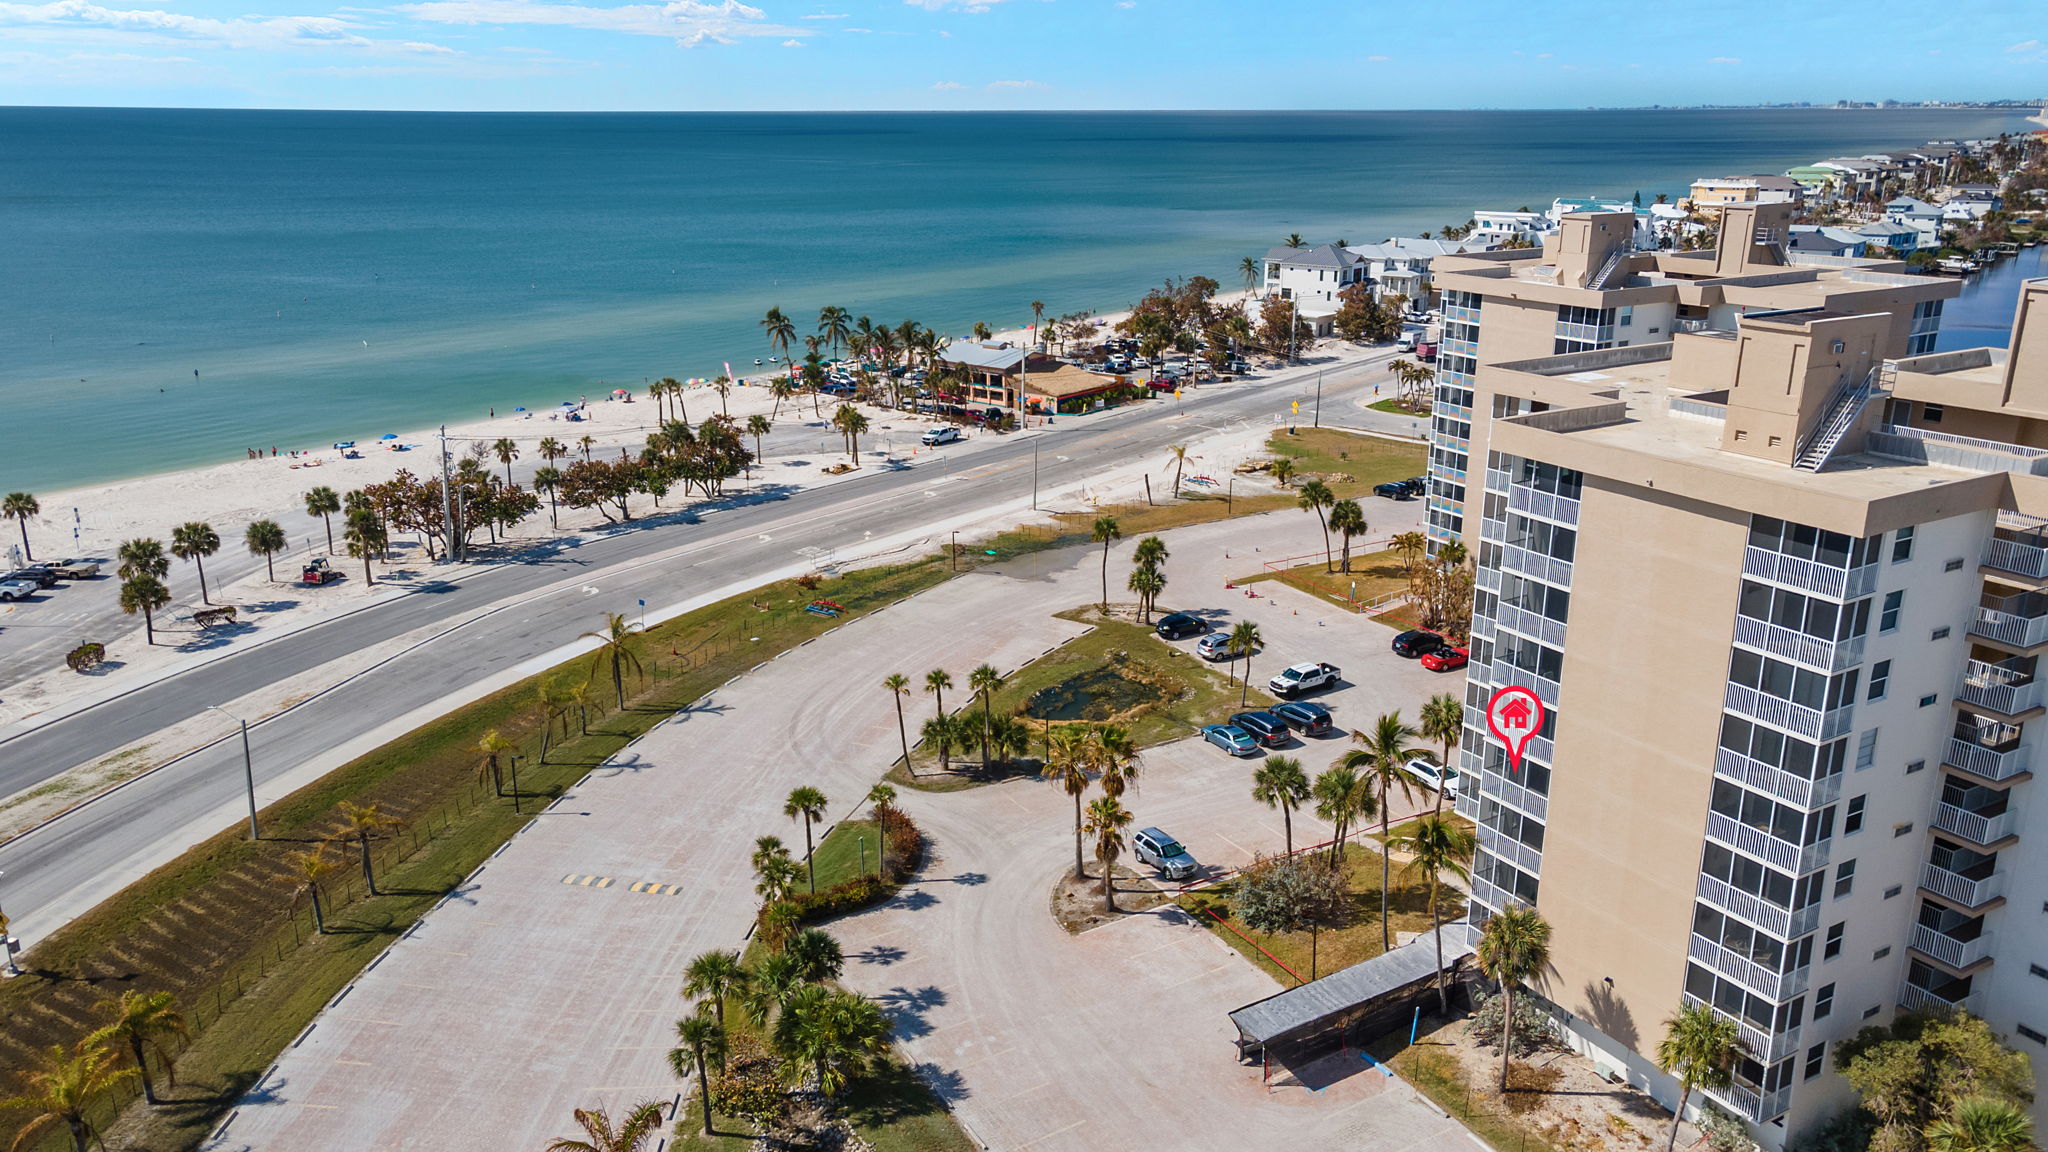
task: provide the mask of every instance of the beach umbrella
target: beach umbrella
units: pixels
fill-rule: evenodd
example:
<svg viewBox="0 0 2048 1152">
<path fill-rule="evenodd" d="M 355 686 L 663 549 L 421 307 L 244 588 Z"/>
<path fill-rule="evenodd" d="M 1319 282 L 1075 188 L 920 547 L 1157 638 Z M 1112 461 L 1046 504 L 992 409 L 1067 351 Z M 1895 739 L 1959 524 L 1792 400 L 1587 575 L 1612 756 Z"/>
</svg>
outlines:
<svg viewBox="0 0 2048 1152">
<path fill-rule="evenodd" d="M 627 393 L 625 389 L 613 389 L 613 395 L 626 395 Z"/>
<path fill-rule="evenodd" d="M 397 434 L 386 433 L 379 437 L 382 440 L 393 440 L 398 438 Z"/>
</svg>

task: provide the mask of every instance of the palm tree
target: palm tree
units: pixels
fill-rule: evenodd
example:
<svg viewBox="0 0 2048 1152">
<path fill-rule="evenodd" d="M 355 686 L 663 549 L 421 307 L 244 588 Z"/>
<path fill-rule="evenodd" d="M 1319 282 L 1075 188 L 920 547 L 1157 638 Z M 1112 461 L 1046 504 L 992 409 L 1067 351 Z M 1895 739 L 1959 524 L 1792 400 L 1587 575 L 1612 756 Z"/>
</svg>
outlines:
<svg viewBox="0 0 2048 1152">
<path fill-rule="evenodd" d="M 1441 934 L 1442 923 L 1438 903 L 1443 877 L 1449 875 L 1461 881 L 1469 881 L 1469 867 L 1476 845 L 1476 838 L 1473 832 L 1439 815 L 1429 815 L 1418 818 L 1412 835 L 1389 841 L 1387 851 L 1399 850 L 1411 854 L 1411 860 L 1404 868 L 1404 874 L 1419 875 L 1428 882 L 1429 904 L 1436 950 L 1436 975 L 1441 1015 L 1448 1016 L 1448 1001 L 1444 970 Z"/>
<path fill-rule="evenodd" d="M 1238 268 L 1247 293 L 1255 292 L 1264 279 L 1263 262 L 1253 256 L 1244 256 L 1241 261 Z"/>
<path fill-rule="evenodd" d="M 119 547 L 116 554 L 119 564 L 117 574 L 124 580 L 137 575 L 145 574 L 161 579 L 168 575 L 169 561 L 160 542 L 152 538 L 139 538 L 123 542 Z"/>
<path fill-rule="evenodd" d="M 68 1131 L 75 1152 L 86 1152 L 91 1141 L 105 1142 L 87 1114 L 97 1099 L 134 1074 L 134 1070 L 112 1067 L 117 1056 L 100 1045 L 81 1043 L 71 1050 L 55 1044 L 42 1054 L 39 1067 L 23 1074 L 28 1090 L 25 1094 L 0 1101 L 0 1110 L 33 1113 L 26 1125 L 17 1132 L 11 1150 L 22 1152 L 38 1147 L 44 1136 L 61 1129 Z"/>
<path fill-rule="evenodd" d="M 273 520 L 263 519 L 251 523 L 245 531 L 245 545 L 250 554 L 262 554 L 266 560 L 267 579 L 274 582 L 275 578 L 273 558 L 275 553 L 288 547 L 288 539 L 283 528 Z"/>
<path fill-rule="evenodd" d="M 1152 605 L 1159 594 L 1164 591 L 1167 582 L 1163 574 L 1154 567 L 1136 567 L 1130 574 L 1127 581 L 1127 589 L 1138 595 L 1141 614 L 1144 623 L 1151 624 Z"/>
<path fill-rule="evenodd" d="M 762 898 L 765 905 L 770 908 L 787 901 L 804 869 L 784 852 L 757 860 L 756 867 L 757 881 L 755 892 Z"/>
<path fill-rule="evenodd" d="M 1098 773 L 1103 792 L 1109 797 L 1119 799 L 1126 790 L 1134 784 L 1141 768 L 1141 757 L 1128 729 L 1120 725 L 1106 724 L 1091 730 L 1088 734 L 1087 745 L 1089 761 Z"/>
<path fill-rule="evenodd" d="M 1034 318 L 1033 323 L 1034 335 L 1042 323 L 1045 306 L 1042 301 L 1034 300 L 1029 304 Z"/>
<path fill-rule="evenodd" d="M 1183 473 L 1189 454 L 1190 444 L 1169 444 L 1169 458 L 1175 465 L 1175 474 L 1172 490 L 1172 495 L 1177 498 L 1180 492 Z"/>
<path fill-rule="evenodd" d="M 991 665 L 984 663 L 971 672 L 968 679 L 969 688 L 981 699 L 983 715 L 980 736 L 983 771 L 988 771 L 990 742 L 992 730 L 992 693 L 1003 686 L 1005 679 L 999 671 Z"/>
<path fill-rule="evenodd" d="M 1326 554 L 1326 572 L 1331 567 L 1328 531 L 1329 527 L 1323 511 L 1336 503 L 1336 497 L 1320 478 L 1311 478 L 1303 483 L 1298 490 L 1297 505 L 1303 510 L 1316 512 L 1322 529 Z"/>
<path fill-rule="evenodd" d="M 739 952 L 726 950 L 711 950 L 698 955 L 686 966 L 682 991 L 684 996 L 701 1000 L 710 1006 L 720 1027 L 724 1028 L 726 1000 L 730 997 L 743 996 L 751 983 L 752 975 L 742 962 Z"/>
<path fill-rule="evenodd" d="M 794 325 L 779 307 L 771 307 L 759 323 L 772 349 L 776 350 L 785 364 L 789 359 L 790 348 L 796 337 Z"/>
<path fill-rule="evenodd" d="M 1683 1004 L 1675 1015 L 1665 1021 L 1666 1034 L 1657 1047 L 1656 1060 L 1660 1070 L 1679 1077 L 1682 1095 L 1675 1111 L 1667 1151 L 1674 1149 L 1686 1106 L 1695 1089 L 1724 1089 L 1731 1083 L 1734 1061 L 1746 1051 L 1736 1023 L 1705 1004 Z"/>
<path fill-rule="evenodd" d="M 119 605 L 124 614 L 132 615 L 139 611 L 145 616 L 146 643 L 153 645 L 153 612 L 170 604 L 172 598 L 168 588 L 155 576 L 146 572 L 139 572 L 123 580 L 119 594 Z"/>
<path fill-rule="evenodd" d="M 513 482 L 511 467 L 512 461 L 519 458 L 521 454 L 514 440 L 508 437 L 495 440 L 490 449 L 505 468 L 506 483 L 509 488 Z"/>
<path fill-rule="evenodd" d="M 148 1056 L 153 1050 L 165 1071 L 166 1083 L 175 1088 L 175 1072 L 170 1052 L 163 1043 L 164 1037 L 190 1038 L 186 1022 L 174 1006 L 175 997 L 168 991 L 148 993 L 127 989 L 119 998 L 103 1001 L 98 1007 L 112 1016 L 111 1023 L 86 1037 L 84 1044 L 97 1047 L 116 1040 L 125 1044 L 136 1063 L 146 1102 L 153 1105 L 158 1103 L 148 1065 Z"/>
<path fill-rule="evenodd" d="M 637 625 L 629 624 L 622 613 L 605 613 L 606 623 L 603 629 L 583 634 L 581 639 L 593 639 L 599 642 L 587 680 L 593 680 L 601 668 L 608 667 L 619 709 L 624 710 L 623 681 L 625 672 L 629 670 L 637 677 L 645 674 L 636 651 L 639 630 Z"/>
<path fill-rule="evenodd" d="M 0 517 L 16 519 L 19 523 L 24 559 L 32 561 L 33 557 L 26 529 L 28 519 L 40 514 L 40 504 L 33 494 L 25 492 L 13 492 L 0 499 Z"/>
<path fill-rule="evenodd" d="M 305 492 L 303 500 L 307 515 L 321 518 L 326 529 L 330 555 L 335 551 L 331 523 L 331 515 L 342 511 L 342 503 L 337 493 L 330 487 L 322 485 Z"/>
<path fill-rule="evenodd" d="M 1349 553 L 1353 537 L 1365 534 L 1370 527 L 1357 501 L 1345 498 L 1336 502 L 1330 509 L 1328 516 L 1328 527 L 1339 534 L 1341 542 L 1341 571 L 1349 573 Z"/>
<path fill-rule="evenodd" d="M 2032 1121 L 2024 1109 L 2008 1100 L 1986 1096 L 1970 1096 L 1958 1101 L 1951 1115 L 1935 1122 L 1925 1132 L 1929 1152 L 2034 1152 L 2036 1146 L 2032 1138 Z"/>
<path fill-rule="evenodd" d="M 370 839 L 381 832 L 394 831 L 403 826 L 405 821 L 382 812 L 380 804 L 358 805 L 349 801 L 341 801 L 336 807 L 347 827 L 343 838 L 355 841 L 359 849 L 367 891 L 371 896 L 380 894 L 376 886 L 370 849 Z"/>
<path fill-rule="evenodd" d="M 1106 911 L 1117 912 L 1114 900 L 1114 866 L 1126 847 L 1125 829 L 1132 823 L 1132 817 L 1114 796 L 1102 796 L 1089 803 L 1086 831 L 1096 837 L 1095 855 L 1102 868 L 1102 888 Z"/>
<path fill-rule="evenodd" d="M 793 933 L 784 945 L 783 952 L 795 966 L 804 981 L 814 983 L 836 979 L 843 973 L 844 957 L 837 940 L 826 932 L 816 928 L 802 928 Z"/>
<path fill-rule="evenodd" d="M 388 532 L 383 523 L 369 507 L 361 507 L 347 514 L 343 535 L 348 554 L 363 560 L 366 585 L 374 585 L 374 579 L 370 565 L 371 558 L 383 552 L 389 545 Z"/>
<path fill-rule="evenodd" d="M 617 1126 L 605 1111 L 578 1109 L 573 1113 L 576 1122 L 583 1130 L 586 1139 L 560 1138 L 549 1143 L 545 1152 L 642 1152 L 659 1132 L 664 1122 L 663 1104 L 657 1101 L 648 1101 L 633 1106 Z"/>
<path fill-rule="evenodd" d="M 1161 537 L 1155 535 L 1146 537 L 1140 541 L 1134 549 L 1133 562 L 1144 567 L 1159 568 L 1170 556 L 1167 546 Z"/>
<path fill-rule="evenodd" d="M 745 428 L 746 433 L 754 437 L 756 444 L 755 461 L 765 460 L 762 444 L 762 437 L 772 430 L 773 425 L 768 417 L 758 413 L 749 415 Z"/>
<path fill-rule="evenodd" d="M 812 828 L 815 822 L 822 819 L 828 802 L 826 795 L 815 787 L 803 786 L 793 790 L 786 799 L 784 813 L 787 818 L 803 820 L 806 843 L 806 861 L 809 891 L 815 893 L 815 865 Z"/>
<path fill-rule="evenodd" d="M 1290 233 L 1283 242 L 1284 246 L 1290 248 L 1302 248 L 1307 246 L 1306 242 L 1300 234 L 1296 233 Z"/>
<path fill-rule="evenodd" d="M 937 714 L 943 715 L 945 711 L 943 707 L 943 691 L 953 686 L 953 682 L 949 674 L 942 669 L 933 669 L 925 676 L 925 690 L 935 695 Z"/>
<path fill-rule="evenodd" d="M 1256 623 L 1246 620 L 1236 622 L 1229 634 L 1228 642 L 1231 659 L 1230 666 L 1234 669 L 1237 659 L 1241 657 L 1245 663 L 1241 681 L 1241 707 L 1248 699 L 1248 688 L 1250 676 L 1250 662 L 1255 650 L 1263 644 L 1263 638 Z"/>
<path fill-rule="evenodd" d="M 797 393 L 797 388 L 793 375 L 772 378 L 769 385 L 770 394 L 776 400 L 770 416 L 778 416 L 780 404 L 786 400 L 793 398 Z"/>
<path fill-rule="evenodd" d="M 921 727 L 921 742 L 935 750 L 941 759 L 941 772 L 950 772 L 950 757 L 955 747 L 968 742 L 959 717 L 940 712 L 925 720 Z"/>
<path fill-rule="evenodd" d="M 502 797 L 503 793 L 500 756 L 515 747 L 515 743 L 505 737 L 494 727 L 484 733 L 476 745 L 476 750 L 483 754 L 484 759 L 479 763 L 479 780 L 487 778 L 491 781 L 495 795 Z"/>
<path fill-rule="evenodd" d="M 534 489 L 548 496 L 551 524 L 552 528 L 559 530 L 559 511 L 558 493 L 564 477 L 560 470 L 548 465 L 537 469 L 533 477 Z"/>
<path fill-rule="evenodd" d="M 1047 754 L 1040 770 L 1040 776 L 1057 784 L 1074 800 L 1075 877 L 1082 880 L 1086 876 L 1082 850 L 1083 818 L 1082 798 L 1091 782 L 1089 771 L 1091 760 L 1087 731 L 1081 725 L 1064 725 L 1048 736 Z"/>
<path fill-rule="evenodd" d="M 996 716 L 990 721 L 990 745 L 996 756 L 1004 761 L 1013 761 L 1028 751 L 1031 741 L 1031 733 L 1028 726 L 1012 716 Z"/>
<path fill-rule="evenodd" d="M 329 844 L 320 841 L 310 850 L 292 852 L 289 856 L 291 871 L 301 890 L 309 896 L 317 934 L 325 934 L 321 881 L 342 865 L 329 854 Z"/>
<path fill-rule="evenodd" d="M 178 558 L 192 561 L 195 565 L 202 592 L 202 604 L 210 603 L 203 566 L 203 559 L 218 552 L 221 542 L 218 534 L 207 522 L 186 522 L 172 531 L 170 552 Z"/>
<path fill-rule="evenodd" d="M 549 436 L 541 440 L 536 447 L 537 454 L 547 463 L 551 465 L 556 460 L 571 454 L 570 449 L 556 438 Z"/>
<path fill-rule="evenodd" d="M 1287 855 L 1292 857 L 1291 813 L 1310 797 L 1310 784 L 1300 761 L 1292 757 L 1274 756 L 1265 759 L 1254 772 L 1252 796 L 1255 800 L 1282 811 Z"/>
<path fill-rule="evenodd" d="M 586 433 L 578 439 L 577 443 L 586 463 L 591 460 L 592 451 L 596 444 L 596 439 L 593 434 Z"/>
<path fill-rule="evenodd" d="M 1405 799 L 1412 799 L 1412 786 L 1404 764 L 1422 751 L 1410 745 L 1419 733 L 1402 721 L 1398 713 L 1380 714 L 1370 732 L 1353 731 L 1352 739 L 1362 747 L 1344 753 L 1336 763 L 1360 774 L 1361 779 L 1375 792 L 1379 811 L 1383 879 L 1381 891 L 1383 951 L 1391 950 L 1391 932 L 1388 920 L 1390 907 L 1390 856 L 1387 845 L 1390 817 L 1389 790 L 1397 786 Z"/>
<path fill-rule="evenodd" d="M 851 404 L 842 404 L 836 411 L 832 421 L 833 426 L 840 431 L 847 441 L 850 461 L 858 466 L 858 436 L 869 429 L 870 425 L 867 417 Z"/>
<path fill-rule="evenodd" d="M 831 350 L 836 351 L 849 343 L 852 331 L 850 314 L 847 309 L 834 305 L 820 309 L 818 332 Z"/>
<path fill-rule="evenodd" d="M 772 1046 L 784 1056 L 784 1077 L 793 1080 L 805 1075 L 815 1080 L 819 1093 L 829 1098 L 842 1090 L 853 1075 L 863 1072 L 886 1051 L 891 1024 L 875 1003 L 854 993 L 836 991 L 810 983 L 792 992 L 781 1008 L 771 1035 Z"/>
<path fill-rule="evenodd" d="M 1272 461 L 1269 470 L 1275 481 L 1284 488 L 1296 471 L 1296 465 L 1292 458 L 1284 456 L 1279 456 Z"/>
<path fill-rule="evenodd" d="M 1311 795 L 1316 801 L 1316 814 L 1334 826 L 1328 865 L 1334 869 L 1342 859 L 1345 842 L 1354 819 L 1368 819 L 1377 812 L 1371 788 L 1351 769 L 1340 764 L 1327 769 L 1317 776 L 1311 787 Z"/>
<path fill-rule="evenodd" d="M 1103 544 L 1102 565 L 1102 601 L 1100 607 L 1103 612 L 1107 612 L 1107 565 L 1111 543 L 1121 538 L 1122 533 L 1115 517 L 1103 516 L 1095 520 L 1090 540 Z"/>
<path fill-rule="evenodd" d="M 901 673 L 893 673 L 883 679 L 882 686 L 891 693 L 898 721 L 903 760 L 906 770 L 915 775 L 911 762 L 903 709 L 903 700 L 909 693 L 909 679 Z"/>
<path fill-rule="evenodd" d="M 1506 1093 L 1514 1023 L 1514 995 L 1516 986 L 1538 975 L 1549 966 L 1550 926 L 1534 908 L 1517 902 L 1487 918 L 1475 950 L 1475 961 L 1484 974 L 1499 984 L 1506 999 L 1504 1005 L 1500 1091 Z"/>
<path fill-rule="evenodd" d="M 712 1099 L 708 1085 L 708 1061 L 724 1061 L 728 1042 L 722 1020 L 714 1020 L 701 1014 L 694 1014 L 678 1020 L 676 1026 L 680 1046 L 670 1051 L 669 1060 L 672 1071 L 680 1079 L 688 1079 L 694 1070 L 703 1111 L 702 1130 L 707 1137 L 713 1134 Z"/>
<path fill-rule="evenodd" d="M 1439 743 L 1443 749 L 1441 764 L 1448 770 L 1452 751 L 1457 745 L 1462 734 L 1463 706 L 1457 696 L 1447 693 L 1440 693 L 1431 697 L 1423 706 L 1420 713 L 1419 736 Z M 1436 791 L 1434 813 L 1441 815 L 1444 789 L 1439 787 Z"/>
</svg>

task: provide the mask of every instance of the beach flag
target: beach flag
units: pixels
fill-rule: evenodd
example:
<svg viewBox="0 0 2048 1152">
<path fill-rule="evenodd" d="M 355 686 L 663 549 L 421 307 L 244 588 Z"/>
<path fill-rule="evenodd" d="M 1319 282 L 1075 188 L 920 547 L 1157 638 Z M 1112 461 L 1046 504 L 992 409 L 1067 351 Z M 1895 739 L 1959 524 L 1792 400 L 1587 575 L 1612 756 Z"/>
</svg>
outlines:
<svg viewBox="0 0 2048 1152">
<path fill-rule="evenodd" d="M 730 362 L 723 362 L 724 372 L 725 376 L 730 380 L 736 379 L 731 368 Z"/>
</svg>

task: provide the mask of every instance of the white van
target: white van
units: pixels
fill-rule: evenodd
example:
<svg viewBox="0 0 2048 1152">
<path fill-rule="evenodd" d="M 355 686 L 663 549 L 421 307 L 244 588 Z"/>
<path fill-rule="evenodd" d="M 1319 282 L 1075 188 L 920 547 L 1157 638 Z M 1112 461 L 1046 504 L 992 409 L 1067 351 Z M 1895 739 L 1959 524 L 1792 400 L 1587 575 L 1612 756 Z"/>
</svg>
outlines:
<svg viewBox="0 0 2048 1152">
<path fill-rule="evenodd" d="M 1395 343 L 1396 352 L 1408 353 L 1414 351 L 1416 342 L 1413 334 L 1404 331 L 1397 339 Z"/>
</svg>

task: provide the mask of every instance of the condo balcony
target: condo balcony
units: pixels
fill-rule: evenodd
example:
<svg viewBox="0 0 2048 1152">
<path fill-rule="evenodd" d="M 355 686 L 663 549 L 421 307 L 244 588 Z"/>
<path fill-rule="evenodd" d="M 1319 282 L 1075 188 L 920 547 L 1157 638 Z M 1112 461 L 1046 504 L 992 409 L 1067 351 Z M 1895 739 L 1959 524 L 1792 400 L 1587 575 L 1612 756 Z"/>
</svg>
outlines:
<svg viewBox="0 0 2048 1152">
<path fill-rule="evenodd" d="M 1757 1123 L 1765 1123 L 1788 1112 L 1792 1090 L 1790 1085 L 1769 1093 L 1763 1093 L 1748 1085 L 1738 1082 L 1721 1089 L 1708 1089 L 1702 1090 L 1740 1116 Z"/>
<path fill-rule="evenodd" d="M 1985 708 L 2009 716 L 2023 713 L 2044 704 L 2043 684 L 2035 674 L 2036 659 L 2032 657 L 2016 657 L 2005 661 L 1995 662 L 1973 659 L 1968 661 L 1958 686 L 1956 698 L 1959 702 Z"/>
<path fill-rule="evenodd" d="M 1807 989 L 1811 972 L 1810 964 L 1791 972 L 1781 972 L 1694 932 L 1689 938 L 1688 955 L 1721 975 L 1733 980 L 1759 995 L 1772 1000 L 1787 1000 L 1801 994 Z"/>
<path fill-rule="evenodd" d="M 1544 492 L 1527 485 L 1512 484 L 1508 487 L 1509 507 L 1512 511 L 1553 521 L 1573 527 L 1578 523 L 1580 511 L 1580 499 Z"/>
<path fill-rule="evenodd" d="M 1839 601 L 1852 600 L 1875 590 L 1878 566 L 1874 561 L 1856 567 L 1838 566 L 1767 549 L 1753 545 L 1745 545 L 1743 570 L 1745 574 Z"/>
<path fill-rule="evenodd" d="M 1967 969 L 1991 957 L 1993 953 L 1995 934 L 1981 931 L 1970 939 L 1961 939 L 1926 925 L 1916 924 L 1909 939 L 1909 947 L 1953 969 Z"/>
<path fill-rule="evenodd" d="M 2002 781 L 2031 770 L 2032 744 L 2022 743 L 2022 727 L 1966 713 L 1957 723 L 1943 759 L 1945 763 L 1987 780 Z"/>
<path fill-rule="evenodd" d="M 2010 794 L 2006 789 L 1989 788 L 1967 783 L 1959 777 L 1947 776 L 1930 822 L 1935 829 L 1951 833 L 1978 846 L 1990 847 L 2017 833 L 2018 812 L 2012 807 Z"/>
<path fill-rule="evenodd" d="M 1994 530 L 1992 537 L 1987 541 L 1982 563 L 1987 567 L 2035 579 L 2048 578 L 2048 536 L 2039 532 L 2014 527 L 2000 526 Z"/>
<path fill-rule="evenodd" d="M 1899 1006 L 1909 1011 L 1931 1012 L 1975 1011 L 1977 1006 L 1972 986 L 1972 976 L 1954 977 L 1916 960 L 1909 963 L 1907 975 L 1900 988 Z"/>
<path fill-rule="evenodd" d="M 1919 886 L 1926 891 L 1966 908 L 1974 909 L 1982 907 L 2003 896 L 2004 874 L 1995 870 L 1995 859 L 1988 859 L 1962 872 L 1952 871 L 1943 865 L 1930 862 L 1923 869 Z"/>
<path fill-rule="evenodd" d="M 1735 622 L 1734 638 L 1736 642 L 1824 672 L 1832 673 L 1846 670 L 1862 662 L 1866 638 L 1860 635 L 1837 639 L 1826 639 L 1745 615 L 1737 615 Z"/>
<path fill-rule="evenodd" d="M 1809 809 L 1819 809 L 1839 798 L 1843 776 L 1840 771 L 1818 778 L 1808 778 L 1725 748 L 1719 748 L 1716 755 L 1715 771 L 1719 775 L 1793 805 Z"/>
<path fill-rule="evenodd" d="M 1701 874 L 1697 887 L 1697 896 L 1713 907 L 1782 939 L 1792 939 L 1814 930 L 1818 924 L 1820 907 L 1817 903 L 1795 912 L 1736 888 L 1712 876 Z"/>
<path fill-rule="evenodd" d="M 1795 1054 L 1799 1049 L 1802 1026 L 1798 1026 L 1773 1034 L 1757 1026 L 1746 1018 L 1733 1015 L 1717 1007 L 1716 1014 L 1735 1023 L 1746 1048 L 1746 1055 L 1760 1064 L 1769 1065 Z M 1689 991 L 1682 994 L 1684 1001 L 1692 1005 L 1710 1006 Z"/>
<path fill-rule="evenodd" d="M 1810 707 L 1733 682 L 1725 685 L 1724 706 L 1739 715 L 1777 727 L 1820 744 L 1845 734 L 1850 730 L 1854 706 L 1848 703 L 1832 709 Z"/>
<path fill-rule="evenodd" d="M 1724 845 L 1790 873 L 1800 875 L 1822 866 L 1827 862 L 1832 840 L 1824 839 L 1814 844 L 1802 846 L 1780 838 L 1767 831 L 1741 822 L 1718 811 L 1709 811 L 1706 830 L 1708 836 Z"/>
<path fill-rule="evenodd" d="M 2028 648 L 2048 643 L 2048 594 L 2037 592 L 2025 592 L 2009 596 L 1984 596 L 1968 630 L 1973 634 L 2013 648 Z"/>
</svg>

